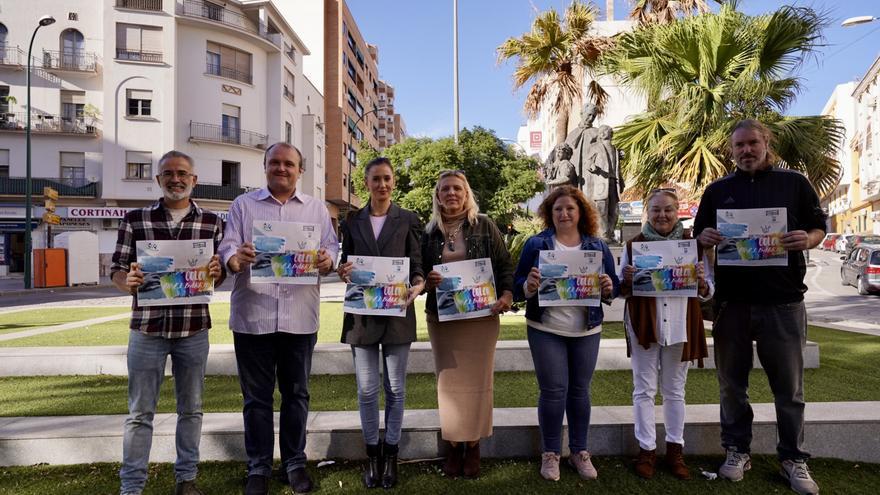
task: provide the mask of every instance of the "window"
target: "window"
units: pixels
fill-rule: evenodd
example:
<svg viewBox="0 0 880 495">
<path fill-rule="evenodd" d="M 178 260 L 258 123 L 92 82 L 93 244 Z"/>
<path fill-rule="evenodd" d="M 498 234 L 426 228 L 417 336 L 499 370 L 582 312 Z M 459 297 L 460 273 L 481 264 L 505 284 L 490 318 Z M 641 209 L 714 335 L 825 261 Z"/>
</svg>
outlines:
<svg viewBox="0 0 880 495">
<path fill-rule="evenodd" d="M 143 180 L 151 180 L 152 176 L 152 165 L 151 152 L 131 151 L 126 151 L 126 179 Z"/>
<path fill-rule="evenodd" d="M 61 182 L 67 185 L 75 187 L 81 186 L 85 184 L 85 152 L 60 152 L 60 174 Z"/>
<path fill-rule="evenodd" d="M 237 49 L 209 41 L 207 44 L 206 61 L 207 63 L 206 72 L 215 75 L 236 80 L 250 84 L 252 83 L 251 59 L 251 54 Z"/>
<path fill-rule="evenodd" d="M 873 265 L 880 265 L 880 250 L 876 251 L 874 251 L 871 256 L 871 259 L 870 264 Z M 8 171 L 8 166 L 7 169 Z"/>
<path fill-rule="evenodd" d="M 348 116 L 347 122 L 348 120 L 348 129 L 350 133 L 354 136 L 355 140 L 359 141 L 363 139 L 363 134 L 360 130 L 356 125 L 355 121 Z"/>
<path fill-rule="evenodd" d="M 1 22 L 0 25 L 0 48 L 5 48 L 7 36 L 8 34 L 8 29 Z"/>
<path fill-rule="evenodd" d="M 71 21 L 78 21 L 78 13 L 74 12 L 69 12 L 68 15 L 68 20 Z"/>
<path fill-rule="evenodd" d="M 289 122 L 285 122 L 285 142 L 289 144 L 292 144 L 292 124 Z"/>
<path fill-rule="evenodd" d="M 78 126 L 84 124 L 85 91 L 74 91 L 60 90 L 61 104 L 61 111 L 62 125 L 65 131 L 75 131 Z"/>
<path fill-rule="evenodd" d="M 222 161 L 221 168 L 221 185 L 227 187 L 240 188 L 240 169 L 241 165 L 240 162 Z"/>
<path fill-rule="evenodd" d="M 348 179 L 347 174 L 343 174 L 342 180 L 343 184 L 343 187 L 347 188 L 348 186 Z"/>
<path fill-rule="evenodd" d="M 203 15 L 207 18 L 218 21 L 223 21 L 223 6 L 211 2 L 205 1 L 202 3 Z"/>
<path fill-rule="evenodd" d="M 9 163 L 9 149 L 0 149 L 0 177 L 9 177 L 10 170 Z"/>
<path fill-rule="evenodd" d="M 284 46 L 285 46 L 285 50 L 284 50 L 286 55 L 292 62 L 296 63 L 296 51 L 293 45 L 285 43 Z"/>
<path fill-rule="evenodd" d="M 78 31 L 74 29 L 67 29 L 61 33 L 60 41 L 61 47 L 61 67 L 77 67 L 81 64 L 79 59 L 83 57 L 84 40 L 84 36 Z"/>
<path fill-rule="evenodd" d="M 9 86 L 0 86 L 0 119 L 5 119 L 5 114 L 10 113 L 10 104 L 6 98 L 9 94 Z"/>
<path fill-rule="evenodd" d="M 352 164 L 356 164 L 357 162 L 357 154 L 355 150 L 351 147 L 347 145 L 346 146 L 347 153 L 346 154 L 348 159 Z"/>
<path fill-rule="evenodd" d="M 284 78 L 283 93 L 286 98 L 288 98 L 291 102 L 295 102 L 294 91 L 294 86 L 295 80 L 294 76 L 291 72 L 284 68 Z"/>
<path fill-rule="evenodd" d="M 315 159 L 315 164 L 316 168 L 321 168 L 322 166 L 321 160 L 322 160 L 323 155 L 323 151 L 321 147 L 317 146 L 316 150 Z"/>
<path fill-rule="evenodd" d="M 127 116 L 148 117 L 152 115 L 151 109 L 152 101 L 152 90 L 127 89 Z"/>
<path fill-rule="evenodd" d="M 356 96 L 351 89 L 347 89 L 349 107 L 350 105 L 361 118 L 363 115 L 363 108 L 361 104 L 358 100 Z"/>
<path fill-rule="evenodd" d="M 158 27 L 120 23 L 116 23 L 116 58 L 120 60 L 130 60 L 160 63 L 163 59 L 162 44 L 162 29 Z"/>
<path fill-rule="evenodd" d="M 858 251 L 859 253 L 857 258 L 859 262 L 863 262 L 867 261 L 868 257 L 868 250 L 866 249 L 859 249 Z"/>
<path fill-rule="evenodd" d="M 238 144 L 240 143 L 240 107 L 224 104 L 222 106 L 222 131 L 221 133 L 223 142 Z"/>
</svg>

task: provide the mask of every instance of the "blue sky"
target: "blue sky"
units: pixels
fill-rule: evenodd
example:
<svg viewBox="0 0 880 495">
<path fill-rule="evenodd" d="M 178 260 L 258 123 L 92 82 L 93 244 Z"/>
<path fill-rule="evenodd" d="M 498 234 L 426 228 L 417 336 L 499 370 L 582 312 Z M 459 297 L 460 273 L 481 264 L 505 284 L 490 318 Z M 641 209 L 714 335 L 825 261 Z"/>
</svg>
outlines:
<svg viewBox="0 0 880 495">
<path fill-rule="evenodd" d="M 379 46 L 380 76 L 396 87 L 396 110 L 403 115 L 410 135 L 449 136 L 453 130 L 452 0 L 348 0 L 349 7 L 367 41 Z M 512 64 L 497 65 L 495 50 L 507 37 L 519 35 L 529 30 L 535 9 L 544 10 L 553 6 L 561 12 L 569 2 L 565 0 L 459 0 L 460 117 L 463 128 L 479 125 L 495 130 L 500 137 L 513 138 L 525 118 L 521 110 L 526 90 L 513 92 L 511 80 Z M 826 46 L 817 60 L 813 58 L 800 68 L 804 89 L 788 112 L 793 115 L 816 114 L 820 112 L 836 84 L 859 79 L 880 52 L 880 21 L 843 29 L 839 21 L 855 15 L 880 15 L 880 3 L 876 0 L 815 0 L 809 1 L 741 0 L 740 9 L 751 14 L 765 13 L 787 4 L 807 5 L 828 13 L 833 22 L 824 32 Z M 627 16 L 629 1 L 615 0 L 615 18 L 621 19 Z M 598 0 L 598 4 L 604 9 L 605 0 Z"/>
</svg>

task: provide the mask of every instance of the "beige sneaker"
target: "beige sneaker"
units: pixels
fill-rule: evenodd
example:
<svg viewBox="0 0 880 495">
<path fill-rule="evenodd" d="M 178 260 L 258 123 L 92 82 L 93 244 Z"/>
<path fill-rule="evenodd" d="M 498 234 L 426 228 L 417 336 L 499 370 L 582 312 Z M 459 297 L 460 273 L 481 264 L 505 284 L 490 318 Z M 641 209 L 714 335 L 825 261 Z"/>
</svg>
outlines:
<svg viewBox="0 0 880 495">
<path fill-rule="evenodd" d="M 560 478 L 560 471 L 559 469 L 560 455 L 553 452 L 544 452 L 542 455 L 542 459 L 540 473 L 544 479 L 552 481 L 558 481 Z"/>
<path fill-rule="evenodd" d="M 741 481 L 744 476 L 744 472 L 751 469 L 750 455 L 745 453 L 740 453 L 733 447 L 727 448 L 725 462 L 719 467 L 718 474 L 721 477 L 736 482 Z"/>
<path fill-rule="evenodd" d="M 585 450 L 571 455 L 568 459 L 569 464 L 576 469 L 580 477 L 585 480 L 594 480 L 598 477 L 597 472 L 591 461 L 591 454 Z"/>
<path fill-rule="evenodd" d="M 812 478 L 809 472 L 806 462 L 802 460 L 786 460 L 782 462 L 781 475 L 789 481 L 792 490 L 801 495 L 813 495 L 819 493 L 819 487 Z"/>
</svg>

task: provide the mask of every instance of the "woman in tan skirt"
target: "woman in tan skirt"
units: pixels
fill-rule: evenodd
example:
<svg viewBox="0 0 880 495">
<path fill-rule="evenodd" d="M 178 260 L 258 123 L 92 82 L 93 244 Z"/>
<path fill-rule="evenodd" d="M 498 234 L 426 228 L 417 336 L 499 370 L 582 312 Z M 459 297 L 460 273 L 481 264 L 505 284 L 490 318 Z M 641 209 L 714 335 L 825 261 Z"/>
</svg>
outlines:
<svg viewBox="0 0 880 495">
<path fill-rule="evenodd" d="M 487 216 L 478 213 L 478 207 L 466 177 L 462 171 L 446 171 L 441 174 L 433 194 L 433 213 L 422 239 L 422 259 L 426 269 L 438 264 L 470 259 L 491 258 L 498 301 L 492 306 L 492 315 L 479 318 L 442 322 L 438 322 L 436 288 L 443 279 L 439 272 L 431 270 L 427 277 L 428 298 L 426 307 L 428 327 L 435 363 L 442 438 L 449 443 L 448 454 L 442 470 L 450 477 L 462 475 L 471 478 L 479 475 L 480 465 L 479 440 L 492 434 L 494 354 L 500 328 L 499 314 L 510 309 L 512 302 L 513 266 L 499 229 Z"/>
</svg>

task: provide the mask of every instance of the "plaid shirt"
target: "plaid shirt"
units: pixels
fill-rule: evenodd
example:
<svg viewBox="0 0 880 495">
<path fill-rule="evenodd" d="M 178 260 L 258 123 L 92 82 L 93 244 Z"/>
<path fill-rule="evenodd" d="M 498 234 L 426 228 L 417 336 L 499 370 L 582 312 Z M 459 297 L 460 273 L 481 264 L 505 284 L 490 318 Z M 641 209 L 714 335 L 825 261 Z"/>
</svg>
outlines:
<svg viewBox="0 0 880 495">
<path fill-rule="evenodd" d="M 170 212 L 164 205 L 164 201 L 160 200 L 151 206 L 128 212 L 120 223 L 116 248 L 112 259 L 111 276 L 117 272 L 129 272 L 131 263 L 136 262 L 135 242 L 145 240 L 181 240 L 212 239 L 215 254 L 223 235 L 223 221 L 214 213 L 200 208 L 195 202 L 191 202 L 190 210 L 175 229 Z M 136 295 L 132 300 L 132 315 L 130 323 L 130 329 L 151 335 L 170 339 L 187 337 L 212 327 L 208 305 L 200 304 L 173 306 L 138 307 Z M 225 277 L 225 270 L 215 282 L 215 287 L 220 285 Z"/>
</svg>

